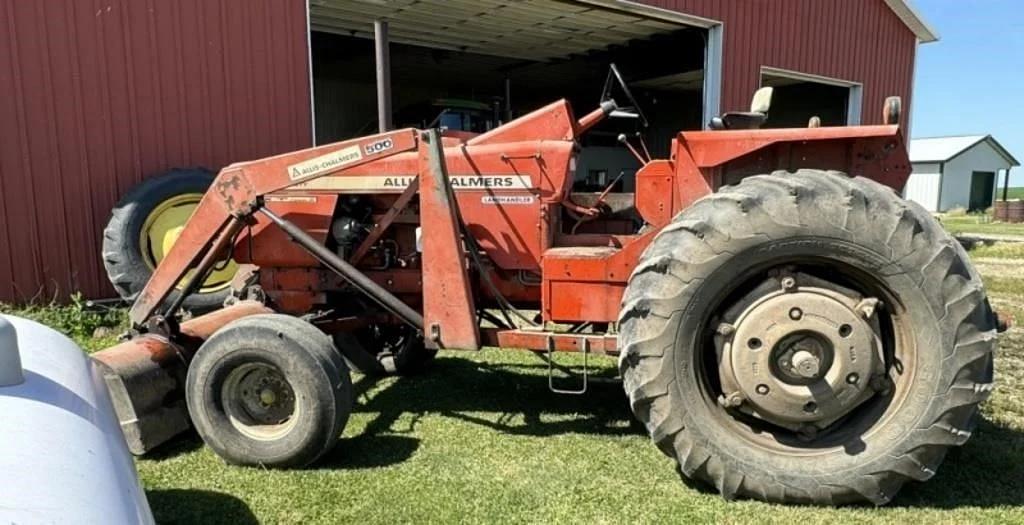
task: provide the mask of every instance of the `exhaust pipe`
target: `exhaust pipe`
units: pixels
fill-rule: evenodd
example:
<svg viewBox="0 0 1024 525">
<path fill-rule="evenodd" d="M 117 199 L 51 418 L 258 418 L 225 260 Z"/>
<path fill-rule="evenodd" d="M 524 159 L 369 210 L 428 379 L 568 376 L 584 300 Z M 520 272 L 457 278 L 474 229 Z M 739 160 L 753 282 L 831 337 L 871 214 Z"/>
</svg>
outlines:
<svg viewBox="0 0 1024 525">
<path fill-rule="evenodd" d="M 220 328 L 235 320 L 257 314 L 274 313 L 271 309 L 256 301 L 243 301 L 233 305 L 181 323 L 179 333 L 169 338 L 154 334 L 144 334 L 92 355 L 101 372 L 129 449 L 134 455 L 142 455 L 190 428 L 190 423 L 184 390 L 189 362 L 202 343 Z"/>
</svg>

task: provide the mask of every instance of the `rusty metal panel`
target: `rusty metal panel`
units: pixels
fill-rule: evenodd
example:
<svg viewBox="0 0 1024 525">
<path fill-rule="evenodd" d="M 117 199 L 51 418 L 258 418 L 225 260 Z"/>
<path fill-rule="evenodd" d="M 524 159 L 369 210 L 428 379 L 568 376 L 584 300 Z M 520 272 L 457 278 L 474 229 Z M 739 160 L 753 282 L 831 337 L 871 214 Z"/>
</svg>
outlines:
<svg viewBox="0 0 1024 525">
<path fill-rule="evenodd" d="M 905 115 L 909 116 L 917 37 L 882 0 L 639 0 L 646 4 L 720 21 L 724 28 L 722 87 L 722 111 L 746 111 L 752 94 L 759 86 L 761 65 L 863 83 L 862 124 L 881 124 L 881 112 L 885 98 L 895 94 L 903 97 Z"/>
<path fill-rule="evenodd" d="M 428 348 L 475 350 L 480 348 L 474 299 L 467 266 L 467 259 L 460 232 L 458 206 L 450 183 L 440 131 L 433 129 L 423 133 L 419 146 L 420 209 L 422 230 L 424 328 L 425 342 Z"/>
<path fill-rule="evenodd" d="M 114 203 L 133 183 L 173 167 L 205 166 L 216 170 L 228 163 L 308 147 L 311 141 L 305 0 L 54 0 L 40 1 L 0 0 L 0 117 L 0 301 L 51 300 L 79 290 L 89 297 L 113 297 L 100 260 L 101 233 Z"/>
</svg>

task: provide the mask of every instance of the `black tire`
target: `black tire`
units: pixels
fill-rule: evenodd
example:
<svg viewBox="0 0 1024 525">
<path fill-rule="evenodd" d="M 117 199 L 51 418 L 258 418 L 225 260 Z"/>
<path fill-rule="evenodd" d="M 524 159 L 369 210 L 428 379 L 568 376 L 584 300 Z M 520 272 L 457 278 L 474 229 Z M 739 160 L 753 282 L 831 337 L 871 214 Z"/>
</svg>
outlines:
<svg viewBox="0 0 1024 525">
<path fill-rule="evenodd" d="M 366 375 L 378 376 L 397 375 L 414 375 L 425 371 L 436 356 L 437 350 L 426 348 L 422 339 L 414 335 L 411 330 L 403 326 L 370 326 L 353 333 L 339 333 L 334 336 L 335 344 L 351 368 Z"/>
<path fill-rule="evenodd" d="M 949 447 L 964 444 L 974 427 L 979 404 L 990 394 L 996 327 L 980 278 L 962 249 L 924 209 L 876 182 L 835 172 L 803 171 L 750 177 L 694 203 L 661 231 L 642 256 L 628 284 L 620 316 L 620 368 L 633 411 L 661 450 L 676 460 L 684 476 L 712 484 L 725 498 L 744 497 L 783 503 L 837 504 L 866 501 L 879 505 L 889 502 L 907 480 L 923 481 L 933 476 Z M 898 393 L 864 402 L 880 415 L 868 432 L 842 434 L 844 441 L 812 450 L 774 444 L 777 435 L 755 435 L 715 399 L 703 368 L 716 357 L 707 343 L 715 329 L 711 316 L 721 299 L 748 276 L 780 262 L 806 256 L 826 259 L 826 264 L 854 266 L 890 289 L 910 330 L 905 340 L 917 358 L 900 375 Z"/>
<path fill-rule="evenodd" d="M 307 466 L 335 446 L 350 414 L 352 405 L 352 386 L 348 368 L 327 335 L 309 323 L 287 315 L 266 314 L 247 317 L 231 323 L 214 333 L 202 346 L 190 364 L 186 384 L 186 397 L 193 424 L 205 443 L 228 463 L 286 468 Z M 292 402 L 288 417 L 270 424 L 247 411 L 241 398 L 228 395 L 238 390 L 233 386 L 245 380 L 246 369 L 269 370 L 287 384 L 287 389 L 277 388 L 275 398 Z"/>
<path fill-rule="evenodd" d="M 202 168 L 177 169 L 143 180 L 124 195 L 112 210 L 111 216 L 104 230 L 102 248 L 103 263 L 109 280 L 117 292 L 125 301 L 133 302 L 148 281 L 153 271 L 143 253 L 144 247 L 140 245 L 140 239 L 146 219 L 157 206 L 175 196 L 191 193 L 205 193 L 214 179 L 214 174 Z M 220 308 L 230 293 L 230 289 L 225 288 L 208 293 L 196 292 L 187 297 L 183 305 L 184 309 L 200 313 Z M 174 300 L 179 291 L 174 289 L 167 301 Z"/>
</svg>

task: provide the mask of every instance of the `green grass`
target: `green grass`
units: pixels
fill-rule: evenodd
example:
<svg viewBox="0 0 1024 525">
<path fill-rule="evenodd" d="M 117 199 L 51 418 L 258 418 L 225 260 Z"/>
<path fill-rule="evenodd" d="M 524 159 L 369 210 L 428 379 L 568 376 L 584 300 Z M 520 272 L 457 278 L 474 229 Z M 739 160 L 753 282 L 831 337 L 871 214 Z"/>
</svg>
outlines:
<svg viewBox="0 0 1024 525">
<path fill-rule="evenodd" d="M 946 229 L 952 233 L 957 234 L 963 233 L 970 234 L 1008 235 L 1024 237 L 1024 223 L 1012 223 L 992 222 L 989 216 L 981 214 L 971 214 L 955 215 L 943 214 L 938 217 Z"/>
<path fill-rule="evenodd" d="M 1009 187 L 1007 191 L 1007 200 L 1024 199 L 1024 187 Z M 997 189 L 996 195 L 998 199 L 1002 200 L 1003 191 L 1001 187 Z"/>
<path fill-rule="evenodd" d="M 91 307 L 77 294 L 72 296 L 69 304 L 34 304 L 17 307 L 0 303 L 0 313 L 7 313 L 35 320 L 57 330 L 74 339 L 79 346 L 89 353 L 115 344 L 119 336 L 126 331 L 128 325 L 124 309 L 100 309 Z"/>
<path fill-rule="evenodd" d="M 972 249 L 970 252 L 972 259 L 988 259 L 992 258 L 1003 259 L 1024 259 L 1024 243 L 1000 242 L 988 245 L 980 245 Z"/>
<path fill-rule="evenodd" d="M 967 446 L 951 451 L 935 478 L 925 483 L 910 483 L 889 506 L 839 508 L 789 507 L 748 501 L 726 502 L 705 488 L 682 482 L 669 458 L 658 452 L 634 421 L 618 383 L 598 383 L 584 396 L 561 396 L 548 392 L 544 364 L 528 352 L 491 350 L 474 353 L 442 352 L 430 373 L 413 378 L 376 380 L 355 375 L 357 398 L 354 413 L 337 448 L 311 470 L 283 471 L 227 466 L 190 434 L 137 463 L 154 514 L 163 523 L 394 523 L 398 522 L 717 523 L 1024 523 L 1024 330 L 1016 328 L 1002 337 L 996 359 L 997 389 L 983 408 L 983 420 Z M 1024 253 L 998 244 L 972 253 L 985 279 L 994 307 L 1024 323 L 1024 259 Z M 69 329 L 74 338 L 91 349 L 109 343 L 88 337 L 90 329 L 112 330 L 122 327 L 116 315 L 76 326 L 61 316 L 82 316 L 81 311 L 44 308 L 19 311 Z M 600 358 L 596 365 L 603 376 L 613 375 L 614 362 Z M 579 366 L 578 356 L 559 355 L 557 361 Z"/>
</svg>

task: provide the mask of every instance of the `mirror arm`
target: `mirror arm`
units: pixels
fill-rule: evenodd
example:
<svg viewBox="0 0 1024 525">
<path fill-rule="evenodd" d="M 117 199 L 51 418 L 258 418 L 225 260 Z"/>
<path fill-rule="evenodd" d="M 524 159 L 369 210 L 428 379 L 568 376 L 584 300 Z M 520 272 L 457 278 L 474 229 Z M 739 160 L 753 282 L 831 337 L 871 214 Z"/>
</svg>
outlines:
<svg viewBox="0 0 1024 525">
<path fill-rule="evenodd" d="M 619 107 L 614 100 L 609 99 L 601 102 L 600 107 L 585 115 L 576 122 L 575 131 L 576 136 L 581 135 L 603 120 Z"/>
</svg>

